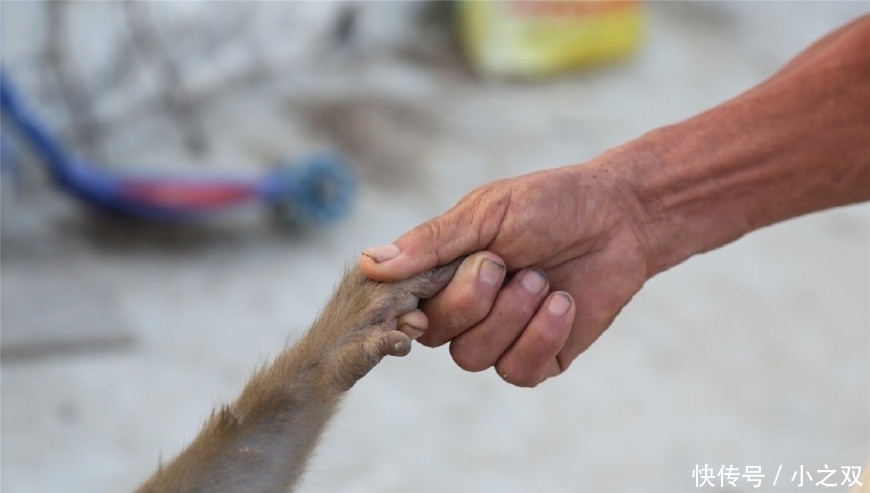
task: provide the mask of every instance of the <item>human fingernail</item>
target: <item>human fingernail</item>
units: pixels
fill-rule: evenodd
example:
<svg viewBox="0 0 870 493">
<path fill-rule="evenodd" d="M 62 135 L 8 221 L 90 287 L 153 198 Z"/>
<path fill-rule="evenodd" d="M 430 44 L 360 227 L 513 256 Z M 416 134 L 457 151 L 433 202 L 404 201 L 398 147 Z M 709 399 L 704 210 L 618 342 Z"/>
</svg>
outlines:
<svg viewBox="0 0 870 493">
<path fill-rule="evenodd" d="M 556 316 L 560 316 L 566 313 L 569 309 L 572 303 L 572 302 L 568 295 L 560 292 L 551 298 L 547 306 L 549 313 Z"/>
<path fill-rule="evenodd" d="M 547 283 L 547 277 L 540 269 L 532 268 L 524 273 L 520 281 L 523 287 L 530 293 L 538 293 Z"/>
<path fill-rule="evenodd" d="M 490 285 L 495 285 L 500 284 L 505 267 L 505 266 L 484 257 L 480 265 L 479 272 L 480 279 Z"/>
<path fill-rule="evenodd" d="M 370 248 L 363 251 L 362 254 L 372 259 L 376 263 L 380 263 L 391 260 L 399 255 L 400 251 L 396 245 L 392 244 Z"/>
</svg>

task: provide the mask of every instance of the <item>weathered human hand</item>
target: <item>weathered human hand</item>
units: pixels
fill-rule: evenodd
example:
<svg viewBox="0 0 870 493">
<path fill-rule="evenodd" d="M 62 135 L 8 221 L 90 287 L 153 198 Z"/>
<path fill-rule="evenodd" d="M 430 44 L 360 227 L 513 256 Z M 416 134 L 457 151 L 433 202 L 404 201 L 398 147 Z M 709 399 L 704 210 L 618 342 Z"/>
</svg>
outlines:
<svg viewBox="0 0 870 493">
<path fill-rule="evenodd" d="M 422 306 L 430 327 L 418 340 L 429 347 L 450 342 L 450 354 L 461 368 L 476 372 L 494 366 L 503 379 L 519 386 L 533 386 L 564 371 L 574 359 L 599 337 L 648 277 L 642 241 L 634 222 L 640 217 L 630 190 L 624 189 L 605 165 L 593 163 L 545 171 L 491 183 L 473 191 L 446 213 L 411 230 L 392 244 L 365 250 L 361 260 L 362 270 L 376 280 L 400 280 L 468 254 L 450 284 Z"/>
<path fill-rule="evenodd" d="M 432 327 L 419 339 L 428 346 L 450 342 L 453 359 L 463 368 L 477 372 L 494 365 L 505 381 L 530 387 L 561 372 L 607 328 L 617 314 L 648 278 L 691 257 L 722 246 L 751 231 L 810 212 L 870 200 L 870 54 L 870 15 L 861 17 L 821 39 L 764 82 L 733 99 L 682 122 L 656 129 L 583 165 L 550 170 L 488 184 L 470 193 L 449 211 L 401 236 L 394 244 L 365 250 L 360 267 L 373 280 L 399 280 L 468 254 L 452 282 L 423 307 Z"/>
</svg>

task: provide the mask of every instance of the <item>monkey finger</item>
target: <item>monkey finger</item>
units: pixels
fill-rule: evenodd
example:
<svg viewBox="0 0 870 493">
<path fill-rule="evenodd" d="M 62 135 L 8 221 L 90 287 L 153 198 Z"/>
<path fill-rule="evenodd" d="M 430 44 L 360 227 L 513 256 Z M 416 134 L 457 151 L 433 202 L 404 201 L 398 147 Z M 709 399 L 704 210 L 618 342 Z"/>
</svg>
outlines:
<svg viewBox="0 0 870 493">
<path fill-rule="evenodd" d="M 424 334 L 428 327 L 429 321 L 427 316 L 419 309 L 417 309 L 402 315 L 397 318 L 397 330 L 408 336 L 411 340 L 415 340 Z"/>
<path fill-rule="evenodd" d="M 550 377 L 557 375 L 563 370 L 557 357 L 570 335 L 576 311 L 575 303 L 568 293 L 560 291 L 550 294 L 541 307 L 515 342 L 499 359 L 495 366 L 498 373 L 504 380 L 515 385 L 525 387 L 533 387 Z"/>
<path fill-rule="evenodd" d="M 411 351 L 411 340 L 408 335 L 397 330 L 393 330 L 382 335 L 382 336 L 378 342 L 378 354 L 381 356 L 391 355 L 392 356 L 405 356 Z"/>
<path fill-rule="evenodd" d="M 422 344 L 432 347 L 442 345 L 482 320 L 488 315 L 505 278 L 505 264 L 499 256 L 491 252 L 478 252 L 467 257 L 462 263 L 450 283 L 441 291 L 429 300 L 425 300 L 421 305 L 429 321 L 429 329 L 418 339 Z"/>
</svg>

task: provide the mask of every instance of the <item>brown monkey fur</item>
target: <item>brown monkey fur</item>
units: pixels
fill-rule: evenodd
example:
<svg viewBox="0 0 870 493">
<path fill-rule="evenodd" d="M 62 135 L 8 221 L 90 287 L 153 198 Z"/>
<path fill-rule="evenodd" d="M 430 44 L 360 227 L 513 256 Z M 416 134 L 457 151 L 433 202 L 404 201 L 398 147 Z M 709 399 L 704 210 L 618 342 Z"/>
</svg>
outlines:
<svg viewBox="0 0 870 493">
<path fill-rule="evenodd" d="M 396 329 L 396 317 L 417 308 L 419 299 L 432 297 L 450 281 L 458 266 L 458 261 L 401 282 L 385 283 L 370 281 L 356 266 L 347 272 L 329 301 L 305 336 L 253 376 L 235 402 L 214 411 L 197 438 L 170 463 L 160 466 L 153 476 L 138 489 L 136 493 L 239 492 L 288 492 L 300 476 L 321 432 L 335 410 L 342 395 L 367 373 L 386 355 L 405 356 L 411 349 L 411 338 Z"/>
</svg>

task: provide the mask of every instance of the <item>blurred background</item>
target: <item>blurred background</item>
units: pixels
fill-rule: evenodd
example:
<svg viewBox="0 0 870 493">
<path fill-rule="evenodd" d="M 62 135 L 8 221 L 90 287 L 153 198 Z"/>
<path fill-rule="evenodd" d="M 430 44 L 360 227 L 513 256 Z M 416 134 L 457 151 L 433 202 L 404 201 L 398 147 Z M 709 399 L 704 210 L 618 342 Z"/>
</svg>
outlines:
<svg viewBox="0 0 870 493">
<path fill-rule="evenodd" d="M 3 1 L 0 5 L 3 80 L 38 122 L 59 138 L 62 159 L 32 145 L 4 105 L 2 156 L 2 415 L 1 489 L 6 493 L 130 491 L 193 437 L 214 406 L 236 395 L 253 371 L 306 329 L 346 265 L 365 247 L 388 242 L 409 228 L 443 211 L 477 185 L 503 177 L 580 162 L 658 126 L 684 119 L 756 84 L 819 36 L 870 10 L 866 2 L 653 2 L 609 8 L 570 8 L 556 2 L 502 9 L 434 2 L 143 2 L 57 3 Z M 682 491 L 695 488 L 697 467 L 761 466 L 766 491 L 796 491 L 799 466 L 811 471 L 865 465 L 870 447 L 870 207 L 860 205 L 808 216 L 751 234 L 726 248 L 693 259 L 651 280 L 604 336 L 563 375 L 533 390 L 512 388 L 491 371 L 470 375 L 454 366 L 446 349 L 415 348 L 408 358 L 386 360 L 352 390 L 321 444 L 299 491 L 385 492 Z M 286 191 L 341 201 L 336 214 L 286 221 L 263 187 L 277 168 L 306 169 L 324 149 L 346 174 L 337 182 Z M 115 177 L 144 174 L 164 184 L 138 196 L 148 207 L 130 210 L 129 196 L 98 200 L 82 186 L 115 193 Z M 151 205 L 185 206 L 191 196 L 205 213 L 178 222 L 172 210 L 158 221 L 107 214 L 146 212 Z M 226 198 L 243 198 L 243 205 L 209 213 Z M 80 171 L 59 175 L 50 158 Z M 212 188 L 196 189 L 197 180 L 216 178 Z M 573 20 L 528 26 L 554 16 Z M 741 479 L 734 491 L 749 491 L 753 484 Z"/>
</svg>

